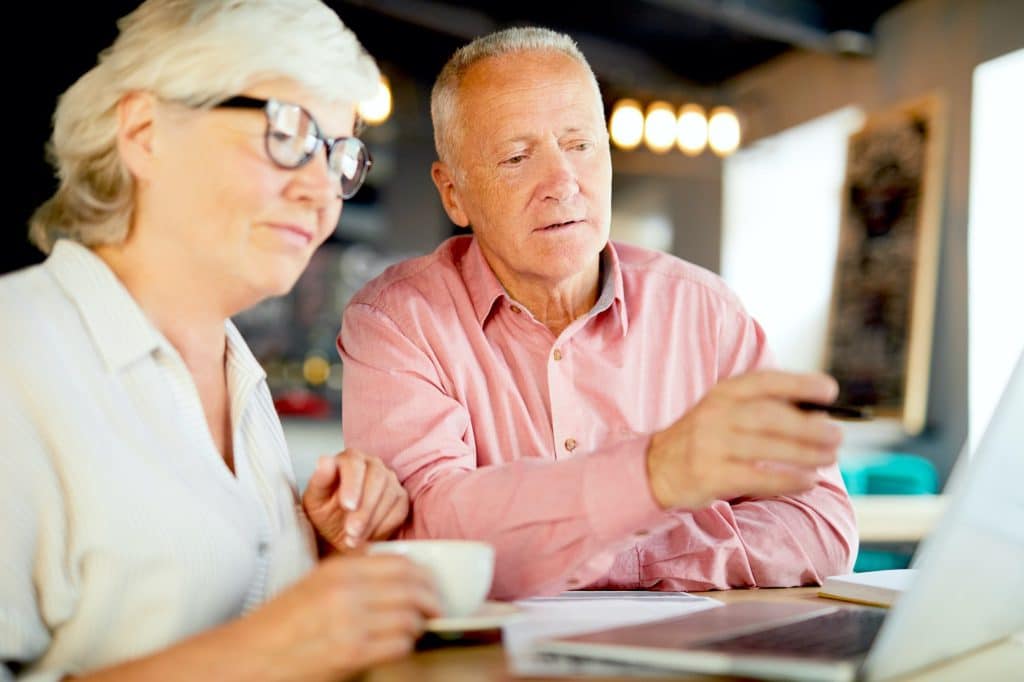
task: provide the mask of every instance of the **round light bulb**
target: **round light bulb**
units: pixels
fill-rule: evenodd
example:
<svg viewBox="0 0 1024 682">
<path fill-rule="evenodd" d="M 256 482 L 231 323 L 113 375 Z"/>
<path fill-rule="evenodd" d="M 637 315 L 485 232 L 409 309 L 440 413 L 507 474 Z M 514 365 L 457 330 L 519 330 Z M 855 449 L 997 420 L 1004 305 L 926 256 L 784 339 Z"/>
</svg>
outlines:
<svg viewBox="0 0 1024 682">
<path fill-rule="evenodd" d="M 612 142 L 619 148 L 629 150 L 636 148 L 641 141 L 643 136 L 644 118 L 639 103 L 631 99 L 623 99 L 616 103 L 611 114 L 609 126 Z"/>
<path fill-rule="evenodd" d="M 373 125 L 377 125 L 384 122 L 390 116 L 392 109 L 392 95 L 388 79 L 382 74 L 376 94 L 371 99 L 362 101 L 358 105 L 358 112 L 361 118 L 369 124 Z"/>
<path fill-rule="evenodd" d="M 326 382 L 330 372 L 330 366 L 326 359 L 319 355 L 310 355 L 305 360 L 302 367 L 303 378 L 311 385 L 317 386 Z"/>
<path fill-rule="evenodd" d="M 709 145 L 714 153 L 720 156 L 726 156 L 735 152 L 739 145 L 741 137 L 741 133 L 739 121 L 734 111 L 730 107 L 720 106 L 712 110 L 709 118 L 708 129 Z"/>
<path fill-rule="evenodd" d="M 686 104 L 680 110 L 677 122 L 677 144 L 680 150 L 689 156 L 699 155 L 707 145 L 708 137 L 708 123 L 703 107 L 696 104 Z"/>
<path fill-rule="evenodd" d="M 677 122 L 675 113 L 671 105 L 666 102 L 659 101 L 652 103 L 648 106 L 644 124 L 644 140 L 650 150 L 659 154 L 667 152 L 675 143 Z"/>
</svg>

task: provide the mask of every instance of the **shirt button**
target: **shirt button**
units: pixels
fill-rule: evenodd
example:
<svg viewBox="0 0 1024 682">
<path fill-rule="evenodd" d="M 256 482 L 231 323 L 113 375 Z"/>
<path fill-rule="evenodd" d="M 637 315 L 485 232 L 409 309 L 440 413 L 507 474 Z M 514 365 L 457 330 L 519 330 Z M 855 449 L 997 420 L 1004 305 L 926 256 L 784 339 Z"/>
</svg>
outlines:
<svg viewBox="0 0 1024 682">
<path fill-rule="evenodd" d="M 634 536 L 639 537 L 643 537 L 648 535 L 649 531 L 645 529 L 639 529 L 641 530 L 634 531 Z"/>
<path fill-rule="evenodd" d="M 556 361 L 560 361 L 562 358 L 562 354 L 560 350 L 559 349 L 555 349 L 553 353 L 553 359 Z"/>
<path fill-rule="evenodd" d="M 576 440 L 572 438 L 565 439 L 564 445 L 565 449 L 570 452 L 576 448 L 577 444 Z"/>
<path fill-rule="evenodd" d="M 520 314 L 521 313 L 521 309 L 519 306 L 515 305 L 511 305 L 510 308 L 511 311 L 516 314 Z"/>
<path fill-rule="evenodd" d="M 260 541 L 257 547 L 258 554 L 262 557 L 266 555 L 269 550 L 269 543 L 265 541 Z"/>
<path fill-rule="evenodd" d="M 579 585 L 580 584 L 580 580 L 576 578 L 569 578 L 567 581 L 567 585 L 571 587 L 575 587 Z"/>
</svg>

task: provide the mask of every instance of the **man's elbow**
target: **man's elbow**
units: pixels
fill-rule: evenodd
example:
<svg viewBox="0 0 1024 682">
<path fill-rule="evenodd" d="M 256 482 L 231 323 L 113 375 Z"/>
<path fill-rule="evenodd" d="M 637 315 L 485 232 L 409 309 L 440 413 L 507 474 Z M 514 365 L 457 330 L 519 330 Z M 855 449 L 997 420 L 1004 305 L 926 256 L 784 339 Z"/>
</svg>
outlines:
<svg viewBox="0 0 1024 682">
<path fill-rule="evenodd" d="M 844 491 L 842 503 L 828 518 L 823 518 L 820 526 L 821 540 L 821 550 L 815 571 L 819 577 L 819 582 L 828 576 L 847 573 L 851 571 L 856 560 L 859 549 L 859 534 L 851 501 Z"/>
</svg>

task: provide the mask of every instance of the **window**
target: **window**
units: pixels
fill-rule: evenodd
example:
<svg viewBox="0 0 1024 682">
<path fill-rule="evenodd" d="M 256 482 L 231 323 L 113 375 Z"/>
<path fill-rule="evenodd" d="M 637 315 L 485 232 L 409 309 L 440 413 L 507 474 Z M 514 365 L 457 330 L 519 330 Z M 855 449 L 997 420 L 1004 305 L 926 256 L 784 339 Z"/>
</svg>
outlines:
<svg viewBox="0 0 1024 682">
<path fill-rule="evenodd" d="M 1024 161 L 1024 50 L 1019 50 L 979 65 L 974 71 L 973 88 L 968 230 L 968 323 L 969 327 L 968 384 L 968 409 L 969 449 L 973 452 L 1017 359 L 1024 350 L 1024 205 L 1021 200 L 1021 166 Z"/>
<path fill-rule="evenodd" d="M 763 140 L 724 160 L 722 274 L 766 332 L 780 366 L 794 370 L 820 370 L 823 366 L 840 219 L 848 136 L 863 126 L 863 111 L 849 106 Z"/>
</svg>

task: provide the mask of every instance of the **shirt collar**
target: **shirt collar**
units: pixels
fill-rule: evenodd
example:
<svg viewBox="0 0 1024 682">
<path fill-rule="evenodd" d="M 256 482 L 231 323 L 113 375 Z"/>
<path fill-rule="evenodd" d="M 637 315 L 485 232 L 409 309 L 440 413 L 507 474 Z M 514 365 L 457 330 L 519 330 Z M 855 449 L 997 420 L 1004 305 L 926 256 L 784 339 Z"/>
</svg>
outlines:
<svg viewBox="0 0 1024 682">
<path fill-rule="evenodd" d="M 471 240 L 462 263 L 462 272 L 478 323 L 482 326 L 492 310 L 496 301 L 507 293 L 491 269 L 474 236 Z M 610 240 L 601 253 L 601 274 L 600 293 L 597 301 L 588 316 L 594 316 L 612 307 L 618 318 L 623 336 L 628 332 L 628 321 L 625 305 L 623 281 L 620 263 L 613 244 Z"/>
<path fill-rule="evenodd" d="M 482 326 L 489 315 L 496 301 L 507 293 L 491 269 L 484 256 L 475 237 L 471 237 L 469 246 L 462 261 L 462 275 L 467 288 L 477 321 Z"/>
<path fill-rule="evenodd" d="M 166 341 L 146 316 L 135 300 L 105 262 L 85 246 L 67 239 L 60 239 L 56 243 L 44 266 L 61 287 L 77 309 L 99 353 L 110 371 L 117 371 L 157 349 Z"/>
<path fill-rule="evenodd" d="M 228 378 L 229 384 L 245 382 L 250 385 L 255 385 L 266 378 L 266 372 L 254 355 L 234 323 L 230 319 L 225 321 L 226 346 Z"/>
<path fill-rule="evenodd" d="M 609 241 L 601 254 L 601 292 L 591 314 L 593 316 L 607 310 L 612 309 L 609 314 L 616 315 L 623 337 L 628 333 L 628 317 L 625 302 L 624 287 L 621 266 L 614 244 Z"/>
</svg>

